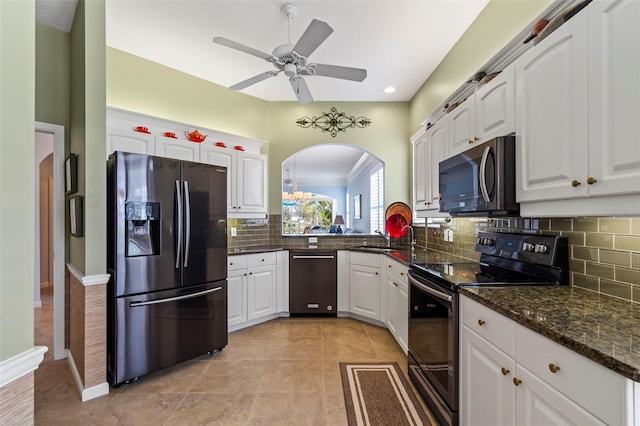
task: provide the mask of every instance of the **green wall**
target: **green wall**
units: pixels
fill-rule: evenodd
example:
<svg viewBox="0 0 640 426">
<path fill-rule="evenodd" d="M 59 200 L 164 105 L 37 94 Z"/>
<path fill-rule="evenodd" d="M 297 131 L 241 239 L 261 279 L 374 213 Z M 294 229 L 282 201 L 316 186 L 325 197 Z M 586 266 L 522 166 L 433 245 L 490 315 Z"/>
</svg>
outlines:
<svg viewBox="0 0 640 426">
<path fill-rule="evenodd" d="M 33 348 L 34 340 L 33 303 L 34 297 L 33 276 L 34 256 L 34 213 L 35 205 L 33 189 L 35 172 L 34 167 L 35 65 L 35 0 L 4 1 L 0 2 L 0 49 L 2 56 L 0 63 L 0 158 L 0 362 Z"/>
<path fill-rule="evenodd" d="M 360 147 L 374 154 L 385 163 L 385 201 L 387 205 L 395 201 L 410 202 L 411 184 L 411 146 L 409 142 L 408 120 L 409 106 L 408 102 L 316 102 L 306 105 L 300 105 L 296 102 L 270 102 L 269 110 L 269 213 L 281 213 L 281 177 L 282 162 L 294 153 L 311 145 L 330 143 L 340 143 Z M 363 116 L 373 121 L 369 127 L 349 129 L 340 133 L 334 138 L 319 129 L 303 128 L 296 124 L 296 120 L 302 117 L 313 117 L 329 111 L 334 106 L 339 112 L 343 112 L 348 116 Z"/>
<path fill-rule="evenodd" d="M 553 0 L 492 0 L 484 9 L 418 91 L 411 101 L 410 122 L 410 130 L 412 134 L 420 129 L 420 123 L 431 114 L 454 92 L 466 81 L 478 71 L 499 51 L 510 42 L 526 27 L 530 24 L 547 8 L 552 4 Z"/>
<path fill-rule="evenodd" d="M 197 126 L 201 126 L 265 141 L 268 137 L 267 118 L 267 102 L 223 87 L 167 67 L 115 49 L 107 48 L 106 76 L 107 86 L 106 105 Z"/>
<path fill-rule="evenodd" d="M 83 196 L 84 224 L 82 237 L 69 237 L 69 262 L 86 275 L 104 274 L 106 270 L 106 170 L 105 162 L 106 148 L 106 96 L 105 9 L 104 0 L 81 0 L 78 4 L 70 38 L 71 54 L 71 83 L 70 134 L 69 151 L 78 155 L 78 190 L 76 195 Z"/>
<path fill-rule="evenodd" d="M 35 83 L 36 95 L 35 116 L 37 121 L 61 125 L 68 129 L 69 125 L 70 95 L 70 35 L 64 32 L 40 23 L 36 23 L 36 76 Z"/>
</svg>

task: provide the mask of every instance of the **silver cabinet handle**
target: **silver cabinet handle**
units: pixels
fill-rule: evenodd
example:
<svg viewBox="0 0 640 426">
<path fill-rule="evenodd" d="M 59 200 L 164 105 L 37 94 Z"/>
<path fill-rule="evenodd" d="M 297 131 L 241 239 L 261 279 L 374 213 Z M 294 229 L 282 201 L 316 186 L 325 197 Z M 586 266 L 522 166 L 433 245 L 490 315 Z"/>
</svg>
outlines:
<svg viewBox="0 0 640 426">
<path fill-rule="evenodd" d="M 326 255 L 295 255 L 294 254 L 293 259 L 334 259 L 335 257 L 336 256 Z"/>
<path fill-rule="evenodd" d="M 171 297 L 163 299 L 154 300 L 141 302 L 130 302 L 130 307 L 136 307 L 145 306 L 170 302 L 179 300 L 183 300 L 202 296 L 203 295 L 222 290 L 221 286 L 215 288 L 206 290 L 201 292 L 190 294 L 182 296 Z"/>
</svg>

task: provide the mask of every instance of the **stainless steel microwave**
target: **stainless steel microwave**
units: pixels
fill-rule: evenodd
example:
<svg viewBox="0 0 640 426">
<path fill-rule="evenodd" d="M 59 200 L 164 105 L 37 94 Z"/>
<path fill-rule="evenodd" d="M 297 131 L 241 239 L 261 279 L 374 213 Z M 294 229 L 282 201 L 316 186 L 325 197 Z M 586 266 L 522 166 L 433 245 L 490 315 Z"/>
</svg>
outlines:
<svg viewBox="0 0 640 426">
<path fill-rule="evenodd" d="M 494 216 L 519 215 L 519 205 L 515 199 L 515 136 L 505 136 L 488 141 L 447 159 L 439 163 L 439 189 L 440 193 L 439 208 L 440 212 L 448 212 L 453 216 Z"/>
</svg>

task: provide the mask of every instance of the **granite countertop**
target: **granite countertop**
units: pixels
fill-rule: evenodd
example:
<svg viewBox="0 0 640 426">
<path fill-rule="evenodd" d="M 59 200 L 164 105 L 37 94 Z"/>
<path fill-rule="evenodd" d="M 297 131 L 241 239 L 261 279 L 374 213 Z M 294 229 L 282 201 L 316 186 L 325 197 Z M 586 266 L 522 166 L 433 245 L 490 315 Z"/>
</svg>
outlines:
<svg viewBox="0 0 640 426">
<path fill-rule="evenodd" d="M 281 251 L 284 249 L 282 247 L 266 246 L 252 246 L 254 247 L 242 248 L 228 249 L 227 254 L 228 256 L 237 255 L 242 255 L 259 253 Z"/>
<path fill-rule="evenodd" d="M 578 288 L 566 286 L 553 287 L 541 286 L 516 286 L 512 287 L 469 287 L 459 289 L 461 293 L 568 348 L 636 382 L 640 382 L 640 305 Z"/>
</svg>

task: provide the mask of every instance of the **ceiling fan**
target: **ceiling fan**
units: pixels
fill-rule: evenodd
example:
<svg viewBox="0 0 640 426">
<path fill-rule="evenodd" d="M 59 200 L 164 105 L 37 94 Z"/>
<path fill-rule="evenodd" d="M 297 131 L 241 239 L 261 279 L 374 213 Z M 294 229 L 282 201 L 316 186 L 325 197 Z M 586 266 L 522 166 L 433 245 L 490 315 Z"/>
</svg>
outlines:
<svg viewBox="0 0 640 426">
<path fill-rule="evenodd" d="M 326 40 L 333 30 L 327 23 L 316 19 L 312 21 L 295 45 L 291 45 L 291 22 L 297 11 L 297 7 L 293 4 L 287 3 L 280 10 L 288 17 L 289 27 L 289 43 L 276 47 L 271 54 L 260 51 L 223 37 L 213 37 L 213 42 L 256 56 L 272 63 L 277 70 L 273 70 L 262 73 L 231 86 L 231 90 L 240 90 L 283 72 L 288 78 L 300 104 L 305 104 L 314 101 L 303 76 L 322 76 L 361 82 L 367 77 L 367 71 L 363 69 L 315 63 L 308 62 L 308 56 L 312 53 Z"/>
</svg>

